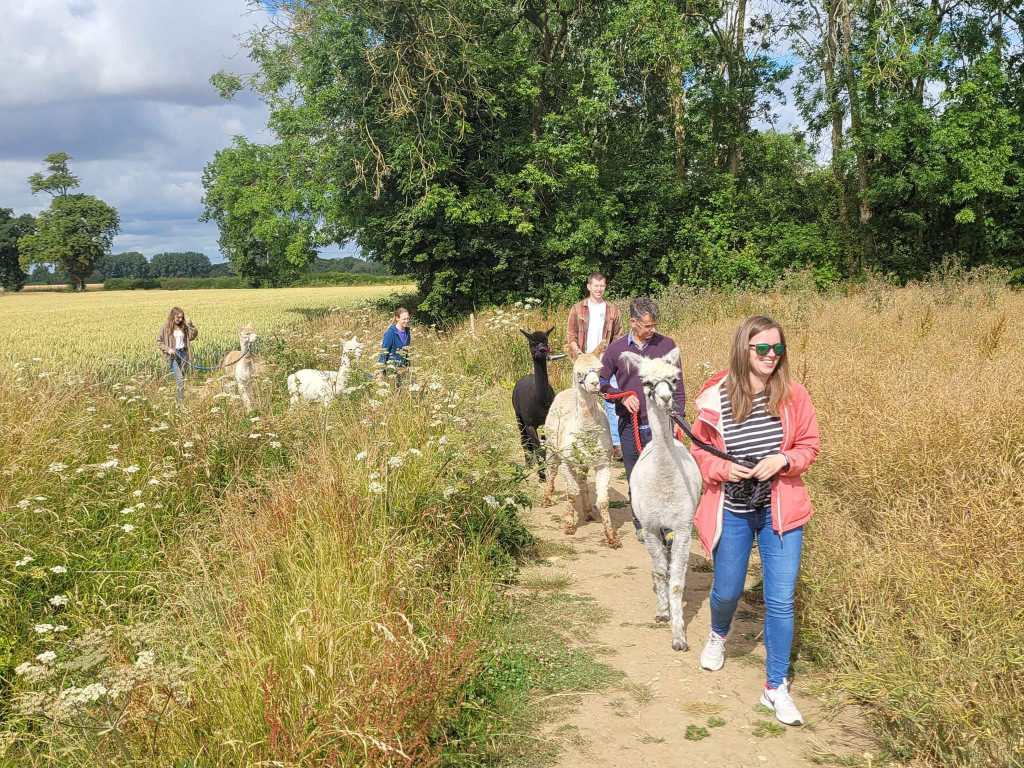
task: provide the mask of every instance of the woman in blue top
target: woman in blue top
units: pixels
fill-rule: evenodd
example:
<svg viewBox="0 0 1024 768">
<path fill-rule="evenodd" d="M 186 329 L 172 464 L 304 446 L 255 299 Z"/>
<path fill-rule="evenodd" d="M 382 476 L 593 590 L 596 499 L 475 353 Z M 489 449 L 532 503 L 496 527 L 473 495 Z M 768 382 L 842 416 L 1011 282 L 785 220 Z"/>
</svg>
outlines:
<svg viewBox="0 0 1024 768">
<path fill-rule="evenodd" d="M 410 366 L 408 354 L 400 351 L 411 343 L 411 332 L 409 328 L 409 311 L 403 307 L 398 307 L 395 312 L 392 325 L 387 329 L 382 341 L 382 348 L 378 362 L 387 369 L 389 367 L 399 369 Z"/>
</svg>

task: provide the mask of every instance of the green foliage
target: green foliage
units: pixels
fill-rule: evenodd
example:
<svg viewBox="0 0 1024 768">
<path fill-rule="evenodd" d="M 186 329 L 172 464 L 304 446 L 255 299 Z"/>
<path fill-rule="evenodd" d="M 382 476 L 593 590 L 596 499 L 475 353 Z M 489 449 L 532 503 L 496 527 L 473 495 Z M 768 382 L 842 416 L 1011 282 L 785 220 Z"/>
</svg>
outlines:
<svg viewBox="0 0 1024 768">
<path fill-rule="evenodd" d="M 209 258 L 205 254 L 194 252 L 167 252 L 156 254 L 149 265 L 149 277 L 187 278 L 204 277 L 209 276 L 211 265 Z"/>
<path fill-rule="evenodd" d="M 104 281 L 104 290 L 162 289 L 167 290 L 215 289 L 234 289 L 254 287 L 239 276 L 225 277 L 185 278 L 166 277 L 142 279 L 126 278 L 111 278 Z M 397 285 L 407 284 L 409 279 L 401 276 L 390 276 L 348 273 L 321 273 L 302 276 L 288 284 L 293 287 L 304 286 L 386 285 L 392 284 Z"/>
<path fill-rule="evenodd" d="M 82 194 L 70 194 L 68 190 L 79 187 L 79 180 L 68 170 L 67 161 L 71 158 L 65 153 L 56 153 L 45 157 L 50 173 L 47 177 L 37 172 L 28 179 L 33 193 L 46 192 L 53 197 L 50 207 L 37 217 L 35 231 L 22 236 L 18 242 L 20 264 L 23 269 L 33 264 L 57 264 L 58 270 L 65 273 L 74 289 L 82 289 L 95 264 L 109 249 L 116 234 L 121 231 L 119 217 L 116 210 L 94 196 Z"/>
<path fill-rule="evenodd" d="M 93 275 L 99 281 L 104 281 L 110 278 L 132 278 L 141 279 L 149 276 L 149 264 L 145 257 L 140 252 L 126 252 L 115 254 L 105 254 L 98 259 L 95 265 Z"/>
<path fill-rule="evenodd" d="M 157 279 L 118 277 L 106 279 L 103 284 L 104 290 L 110 291 L 125 290 L 156 289 L 161 288 L 161 283 Z"/>
<path fill-rule="evenodd" d="M 0 208 L 0 285 L 4 290 L 17 291 L 23 287 L 28 277 L 22 269 L 19 258 L 18 240 L 23 236 L 30 233 L 34 230 L 35 220 L 30 214 L 25 214 L 15 217 L 12 209 Z"/>
<path fill-rule="evenodd" d="M 687 740 L 698 741 L 708 737 L 710 733 L 708 729 L 697 725 L 689 724 L 686 728 L 684 736 Z"/>
</svg>

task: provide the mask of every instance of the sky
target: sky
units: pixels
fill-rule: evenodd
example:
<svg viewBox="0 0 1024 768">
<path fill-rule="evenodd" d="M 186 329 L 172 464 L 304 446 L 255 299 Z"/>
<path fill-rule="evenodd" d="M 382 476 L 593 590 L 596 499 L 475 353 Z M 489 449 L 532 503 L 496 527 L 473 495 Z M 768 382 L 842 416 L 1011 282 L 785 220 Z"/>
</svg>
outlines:
<svg viewBox="0 0 1024 768">
<path fill-rule="evenodd" d="M 252 93 L 242 92 L 232 101 L 221 100 L 207 80 L 219 69 L 247 73 L 252 67 L 237 37 L 267 20 L 266 10 L 254 11 L 245 0 L 0 0 L 0 199 L 0 206 L 36 215 L 50 203 L 47 194 L 32 196 L 26 178 L 44 169 L 43 157 L 59 150 L 72 155 L 71 169 L 81 180 L 80 192 L 95 195 L 119 210 L 123 231 L 114 241 L 113 252 L 136 250 L 149 257 L 164 251 L 200 251 L 221 262 L 216 224 L 197 221 L 202 212 L 202 171 L 217 150 L 229 145 L 233 136 L 241 134 L 256 142 L 273 140 L 265 127 L 267 109 Z M 796 119 L 791 96 L 788 105 L 778 107 L 776 127 L 786 131 Z M 321 256 L 359 255 L 351 246 L 322 252 Z"/>
</svg>

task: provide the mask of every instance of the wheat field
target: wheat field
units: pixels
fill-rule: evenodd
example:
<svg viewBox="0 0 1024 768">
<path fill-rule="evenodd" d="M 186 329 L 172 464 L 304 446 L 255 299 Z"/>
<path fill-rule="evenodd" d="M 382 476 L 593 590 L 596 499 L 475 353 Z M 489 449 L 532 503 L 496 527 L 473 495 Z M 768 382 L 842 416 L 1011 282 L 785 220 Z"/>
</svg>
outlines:
<svg viewBox="0 0 1024 768">
<path fill-rule="evenodd" d="M 412 290 L 414 286 L 375 286 L 304 287 L 256 290 L 236 289 L 209 289 L 170 291 L 122 291 L 75 293 L 32 292 L 0 295 L 0 314 L 4 318 L 0 333 L 0 359 L 23 362 L 35 358 L 62 368 L 72 363 L 91 369 L 131 369 L 148 362 L 161 362 L 154 341 L 159 327 L 173 306 L 181 306 L 200 331 L 193 350 L 201 364 L 213 365 L 225 351 L 238 346 L 236 326 L 251 323 L 258 333 L 272 332 L 334 308 L 351 307 L 358 303 Z"/>
</svg>

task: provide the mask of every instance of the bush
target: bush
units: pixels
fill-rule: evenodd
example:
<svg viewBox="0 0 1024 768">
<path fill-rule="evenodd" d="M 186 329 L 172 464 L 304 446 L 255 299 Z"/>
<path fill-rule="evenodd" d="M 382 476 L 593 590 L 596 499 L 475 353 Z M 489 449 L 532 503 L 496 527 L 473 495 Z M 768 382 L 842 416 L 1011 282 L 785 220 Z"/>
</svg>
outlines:
<svg viewBox="0 0 1024 768">
<path fill-rule="evenodd" d="M 150 279 L 126 278 L 109 278 L 103 282 L 104 290 L 143 290 L 158 289 L 162 287 L 158 280 Z"/>
</svg>

